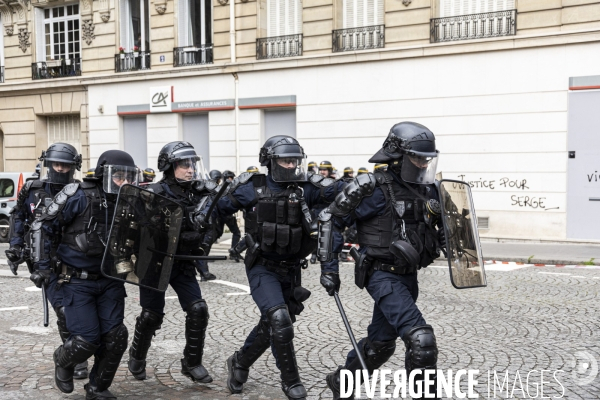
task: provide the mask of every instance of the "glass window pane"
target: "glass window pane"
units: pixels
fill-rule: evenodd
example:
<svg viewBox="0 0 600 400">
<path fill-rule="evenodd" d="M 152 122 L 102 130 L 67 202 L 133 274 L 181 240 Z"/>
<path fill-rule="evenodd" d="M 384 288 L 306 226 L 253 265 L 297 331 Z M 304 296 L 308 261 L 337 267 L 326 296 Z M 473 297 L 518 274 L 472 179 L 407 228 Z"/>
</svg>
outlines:
<svg viewBox="0 0 600 400">
<path fill-rule="evenodd" d="M 79 21 L 78 19 L 74 21 L 74 25 L 75 29 L 79 29 Z"/>
<path fill-rule="evenodd" d="M 64 17 L 64 7 L 60 7 L 58 8 L 59 12 L 59 16 L 61 17 Z"/>
<path fill-rule="evenodd" d="M 79 31 L 75 31 L 74 33 L 75 37 L 74 41 L 75 39 L 75 41 L 79 41 Z"/>
<path fill-rule="evenodd" d="M 44 18 L 47 19 L 50 17 L 50 9 L 45 9 L 44 12 Z"/>
<path fill-rule="evenodd" d="M 78 15 L 79 13 L 79 9 L 78 4 L 77 4 L 73 6 L 74 10 L 74 15 Z"/>
<path fill-rule="evenodd" d="M 54 18 L 58 17 L 58 8 L 53 8 L 52 11 L 52 15 Z"/>
</svg>

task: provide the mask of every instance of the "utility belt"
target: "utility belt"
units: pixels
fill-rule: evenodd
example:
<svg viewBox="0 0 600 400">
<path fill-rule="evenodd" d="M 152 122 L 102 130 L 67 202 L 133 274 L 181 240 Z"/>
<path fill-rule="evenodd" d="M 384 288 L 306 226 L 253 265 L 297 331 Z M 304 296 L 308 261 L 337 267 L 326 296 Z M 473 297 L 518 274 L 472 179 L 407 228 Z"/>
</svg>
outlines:
<svg viewBox="0 0 600 400">
<path fill-rule="evenodd" d="M 379 260 L 371 260 L 371 269 L 374 271 L 383 271 L 388 272 L 399 275 L 414 274 L 417 270 L 417 266 L 399 266 L 392 264 L 388 264 L 384 263 Z"/>
<path fill-rule="evenodd" d="M 98 273 L 90 273 L 85 269 L 76 268 L 66 264 L 59 260 L 56 260 L 54 268 L 55 272 L 58 268 L 59 273 L 57 273 L 59 279 L 57 285 L 59 288 L 62 284 L 70 282 L 72 278 L 76 278 L 84 280 L 96 281 L 104 277 L 103 275 Z"/>
<path fill-rule="evenodd" d="M 269 260 L 263 257 L 257 257 L 255 264 L 261 265 L 265 266 L 268 271 L 276 273 L 282 276 L 289 275 L 290 271 L 300 266 L 301 268 L 306 269 L 308 265 L 306 259 L 302 259 L 291 261 L 277 261 Z"/>
</svg>

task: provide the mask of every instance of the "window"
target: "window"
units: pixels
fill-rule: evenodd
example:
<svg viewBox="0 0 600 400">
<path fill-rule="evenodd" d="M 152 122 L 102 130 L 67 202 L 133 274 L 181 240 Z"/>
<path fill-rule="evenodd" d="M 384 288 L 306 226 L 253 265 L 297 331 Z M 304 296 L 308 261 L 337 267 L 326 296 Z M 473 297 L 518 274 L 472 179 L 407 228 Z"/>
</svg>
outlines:
<svg viewBox="0 0 600 400">
<path fill-rule="evenodd" d="M 384 0 L 343 0 L 343 28 L 350 28 L 371 26 L 384 24 L 383 18 L 384 12 Z"/>
<path fill-rule="evenodd" d="M 276 135 L 287 135 L 296 138 L 296 112 L 295 108 L 290 110 L 264 110 L 264 121 L 265 125 L 264 130 L 264 141 Z"/>
<path fill-rule="evenodd" d="M 120 47 L 123 47 L 126 53 L 133 52 L 135 45 L 141 53 L 150 51 L 149 26 L 149 4 L 148 0 L 122 0 L 120 3 L 121 22 L 120 27 Z"/>
<path fill-rule="evenodd" d="M 47 123 L 48 131 L 48 143 L 50 144 L 58 142 L 68 143 L 72 145 L 81 153 L 81 140 L 80 117 L 79 115 L 64 115 L 66 116 L 48 117 Z"/>
<path fill-rule="evenodd" d="M 515 0 L 440 0 L 440 8 L 439 12 L 441 18 L 445 17 L 465 15 L 484 13 L 499 11 L 510 10 L 515 8 Z"/>
<path fill-rule="evenodd" d="M 200 47 L 212 43 L 212 2 L 209 0 L 179 0 L 179 46 L 191 46 Z"/>
<path fill-rule="evenodd" d="M 12 179 L 0 179 L 0 197 L 12 197 L 14 194 L 14 183 Z"/>
<path fill-rule="evenodd" d="M 302 0 L 267 0 L 267 19 L 268 23 L 267 28 L 267 37 L 272 37 L 296 34 L 302 33 Z"/>
<path fill-rule="evenodd" d="M 132 156 L 137 166 L 142 170 L 148 167 L 147 142 L 147 127 L 146 116 L 142 117 L 132 117 L 123 119 L 123 127 L 124 149 L 127 152 Z"/>
<path fill-rule="evenodd" d="M 183 116 L 183 140 L 191 143 L 196 151 L 196 153 L 202 157 L 204 167 L 210 170 L 209 137 L 209 127 L 208 114 L 188 114 Z"/>
<path fill-rule="evenodd" d="M 44 9 L 36 8 L 36 15 L 38 47 L 38 59 L 41 61 L 68 59 L 79 59 L 81 46 L 80 41 L 80 28 L 79 7 L 78 3 L 73 5 L 53 7 Z"/>
</svg>

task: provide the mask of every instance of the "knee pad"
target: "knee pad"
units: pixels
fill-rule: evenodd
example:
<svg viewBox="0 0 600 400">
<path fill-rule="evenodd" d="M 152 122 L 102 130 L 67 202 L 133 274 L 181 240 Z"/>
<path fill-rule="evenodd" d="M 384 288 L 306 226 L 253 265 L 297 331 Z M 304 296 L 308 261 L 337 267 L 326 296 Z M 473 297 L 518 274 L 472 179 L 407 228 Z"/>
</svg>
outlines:
<svg viewBox="0 0 600 400">
<path fill-rule="evenodd" d="M 279 343 L 287 343 L 293 341 L 294 335 L 293 324 L 288 309 L 286 305 L 282 305 L 271 308 L 267 311 L 267 315 L 271 329 L 273 340 Z"/>
<path fill-rule="evenodd" d="M 102 340 L 106 347 L 106 351 L 115 354 L 123 354 L 127 348 L 128 340 L 128 330 L 126 326 L 122 323 L 111 330 L 107 333 L 102 336 Z"/>
<path fill-rule="evenodd" d="M 195 324 L 206 327 L 208 323 L 209 316 L 208 307 L 205 301 L 201 299 L 192 302 L 186 307 L 187 315 L 186 322 Z"/>
<path fill-rule="evenodd" d="M 435 369 L 437 363 L 438 351 L 436 343 L 436 340 L 433 329 L 430 325 L 416 326 L 409 331 L 402 337 L 406 347 L 406 368 L 408 372 L 412 371 L 414 369 Z"/>
<path fill-rule="evenodd" d="M 163 315 L 157 313 L 147 309 L 143 308 L 141 314 L 137 318 L 136 330 L 137 328 L 141 331 L 152 331 L 153 334 L 155 330 L 160 329 L 163 321 Z"/>
</svg>

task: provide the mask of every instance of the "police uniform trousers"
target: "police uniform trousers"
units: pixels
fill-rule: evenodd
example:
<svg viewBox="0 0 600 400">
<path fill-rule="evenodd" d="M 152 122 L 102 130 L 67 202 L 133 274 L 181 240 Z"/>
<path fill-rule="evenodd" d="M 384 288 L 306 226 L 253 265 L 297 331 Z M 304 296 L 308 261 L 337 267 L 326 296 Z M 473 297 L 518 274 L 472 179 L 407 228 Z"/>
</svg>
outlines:
<svg viewBox="0 0 600 400">
<path fill-rule="evenodd" d="M 169 283 L 176 293 L 183 312 L 187 312 L 187 306 L 194 301 L 202 299 L 200 288 L 196 276 L 194 265 L 190 263 L 174 263 L 171 273 Z M 165 292 L 160 292 L 150 289 L 140 287 L 140 304 L 143 309 L 149 310 L 160 315 L 164 315 L 165 299 Z"/>
<path fill-rule="evenodd" d="M 52 307 L 55 309 L 63 305 L 63 299 L 64 291 L 57 289 L 58 276 L 53 272 L 50 277 L 49 281 L 46 287 L 46 296 Z"/>
<path fill-rule="evenodd" d="M 228 225 L 227 226 L 232 234 L 231 248 L 233 248 L 237 245 L 241 238 L 241 233 L 239 228 L 237 222 L 235 215 L 231 215 L 224 218 L 220 218 L 216 221 L 219 226 L 216 227 L 216 233 L 215 237 L 220 238 L 224 231 L 224 225 Z"/>
<path fill-rule="evenodd" d="M 283 275 L 276 272 L 270 271 L 264 266 L 255 264 L 247 273 L 249 283 L 252 297 L 259 309 L 261 314 L 261 318 L 266 318 L 268 310 L 274 307 L 286 304 L 290 307 L 288 294 L 292 289 L 295 272 L 294 268 L 290 268 L 287 275 Z M 255 340 L 257 335 L 258 325 L 250 332 L 242 348 L 242 353 L 246 352 Z M 276 361 L 277 368 L 280 368 L 279 361 L 274 347 L 271 344 L 271 349 Z"/>
<path fill-rule="evenodd" d="M 417 273 L 399 275 L 383 271 L 375 271 L 370 277 L 366 288 L 374 301 L 374 307 L 371 323 L 368 327 L 368 339 L 372 342 L 384 342 L 400 338 L 413 327 L 426 325 L 426 323 L 420 311 L 415 303 L 418 297 L 418 286 Z M 356 352 L 352 350 L 348 353 L 346 365 L 350 364 L 356 357 Z"/>
</svg>

